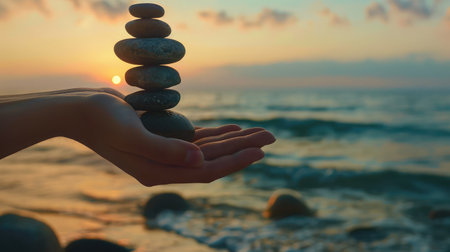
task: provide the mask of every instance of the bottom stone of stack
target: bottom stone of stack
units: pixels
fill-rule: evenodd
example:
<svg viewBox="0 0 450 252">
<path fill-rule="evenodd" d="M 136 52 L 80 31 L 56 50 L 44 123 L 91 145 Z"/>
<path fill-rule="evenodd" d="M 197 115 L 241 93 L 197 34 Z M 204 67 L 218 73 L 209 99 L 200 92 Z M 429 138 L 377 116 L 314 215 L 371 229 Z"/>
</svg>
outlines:
<svg viewBox="0 0 450 252">
<path fill-rule="evenodd" d="M 195 133 L 195 129 L 191 122 L 187 118 L 180 114 L 169 110 L 162 111 L 151 111 L 147 112 L 142 115 L 141 120 L 145 128 L 151 132 L 158 135 L 171 138 L 175 138 L 191 142 L 194 138 Z"/>
</svg>

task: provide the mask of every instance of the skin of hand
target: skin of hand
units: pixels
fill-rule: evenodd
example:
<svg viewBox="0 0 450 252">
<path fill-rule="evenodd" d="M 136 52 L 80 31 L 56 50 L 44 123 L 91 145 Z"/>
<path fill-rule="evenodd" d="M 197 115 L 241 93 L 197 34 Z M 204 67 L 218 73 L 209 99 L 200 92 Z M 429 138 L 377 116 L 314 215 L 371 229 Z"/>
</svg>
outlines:
<svg viewBox="0 0 450 252">
<path fill-rule="evenodd" d="M 261 147 L 275 142 L 274 135 L 262 128 L 254 128 L 243 130 L 238 125 L 227 125 L 215 128 L 196 128 L 194 143 L 185 142 L 181 140 L 162 137 L 151 133 L 145 129 L 139 118 L 140 113 L 136 111 L 123 100 L 123 95 L 114 89 L 71 89 L 50 92 L 22 95 L 0 96 L 0 159 L 44 140 L 55 137 L 66 137 L 82 143 L 136 179 L 145 186 L 179 183 L 208 183 L 240 170 L 263 158 L 264 154 Z"/>
</svg>

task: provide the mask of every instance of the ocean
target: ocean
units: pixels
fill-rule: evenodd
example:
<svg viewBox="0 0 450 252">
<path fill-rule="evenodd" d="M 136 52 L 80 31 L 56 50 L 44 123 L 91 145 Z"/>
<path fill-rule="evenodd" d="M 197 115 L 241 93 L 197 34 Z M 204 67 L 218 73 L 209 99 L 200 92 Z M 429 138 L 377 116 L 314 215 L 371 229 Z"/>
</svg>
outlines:
<svg viewBox="0 0 450 252">
<path fill-rule="evenodd" d="M 233 123 L 245 127 L 265 127 L 277 137 L 277 142 L 265 148 L 266 158 L 245 170 L 210 184 L 174 185 L 146 188 L 80 144 L 66 139 L 53 139 L 34 146 L 0 161 L 0 211 L 24 211 L 47 217 L 54 226 L 63 242 L 89 235 L 97 235 L 114 240 L 126 239 L 132 246 L 144 249 L 153 246 L 148 243 L 141 213 L 142 206 L 151 194 L 159 192 L 178 192 L 195 206 L 180 216 L 169 212 L 159 215 L 154 227 L 186 237 L 215 249 L 230 251 L 450 251 L 450 219 L 429 219 L 430 210 L 450 209 L 450 90 L 402 89 L 338 89 L 272 88 L 248 89 L 230 88 L 226 89 L 182 90 L 182 103 L 175 109 L 192 120 L 196 126 L 210 127 Z M 300 193 L 307 204 L 316 211 L 316 217 L 291 217 L 276 221 L 266 219 L 261 215 L 271 194 L 278 189 L 288 189 Z"/>
</svg>

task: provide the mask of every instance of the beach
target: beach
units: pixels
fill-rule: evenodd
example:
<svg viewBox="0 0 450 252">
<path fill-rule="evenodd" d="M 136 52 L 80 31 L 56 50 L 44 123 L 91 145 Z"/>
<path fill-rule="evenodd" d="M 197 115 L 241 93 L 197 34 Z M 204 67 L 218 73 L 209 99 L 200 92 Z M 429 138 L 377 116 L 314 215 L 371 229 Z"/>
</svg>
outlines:
<svg viewBox="0 0 450 252">
<path fill-rule="evenodd" d="M 450 207 L 448 200 L 450 179 L 450 91 L 360 89 L 356 90 L 284 89 L 252 89 L 185 90 L 178 109 L 198 126 L 215 126 L 232 123 L 247 127 L 264 127 L 273 132 L 279 141 L 265 149 L 266 158 L 243 171 L 210 184 L 172 185 L 147 188 L 82 145 L 68 139 L 56 138 L 36 145 L 0 161 L 0 212 L 24 213 L 45 221 L 54 229 L 63 244 L 82 237 L 94 237 L 110 240 L 143 251 L 264 251 L 443 251 L 450 249 L 450 219 L 434 220 L 429 218 L 430 211 Z M 316 217 L 291 217 L 280 220 L 268 220 L 261 215 L 272 192 L 285 187 L 301 194 L 306 203 L 317 212 Z M 149 228 L 142 214 L 142 207 L 150 196 L 162 192 L 177 192 L 193 206 L 183 214 L 162 213 Z"/>
</svg>

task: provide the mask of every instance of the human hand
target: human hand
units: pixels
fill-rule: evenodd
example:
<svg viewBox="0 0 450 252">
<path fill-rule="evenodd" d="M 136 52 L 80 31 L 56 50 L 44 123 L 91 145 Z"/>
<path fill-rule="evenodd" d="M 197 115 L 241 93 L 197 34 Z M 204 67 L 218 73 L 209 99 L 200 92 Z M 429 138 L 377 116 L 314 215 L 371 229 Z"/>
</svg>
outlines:
<svg viewBox="0 0 450 252">
<path fill-rule="evenodd" d="M 83 91 L 80 95 L 86 98 L 84 118 L 80 118 L 83 126 L 77 125 L 66 135 L 84 144 L 135 178 L 145 186 L 150 186 L 175 183 L 193 183 L 197 182 L 208 183 L 242 169 L 263 158 L 264 154 L 260 148 L 275 141 L 271 133 L 261 128 L 255 128 L 243 130 L 237 125 L 227 125 L 216 128 L 197 128 L 193 144 L 181 140 L 162 137 L 151 133 L 143 126 L 136 111 L 123 101 L 121 94 L 116 91 L 107 89 L 108 90 L 99 90 Z"/>
</svg>

